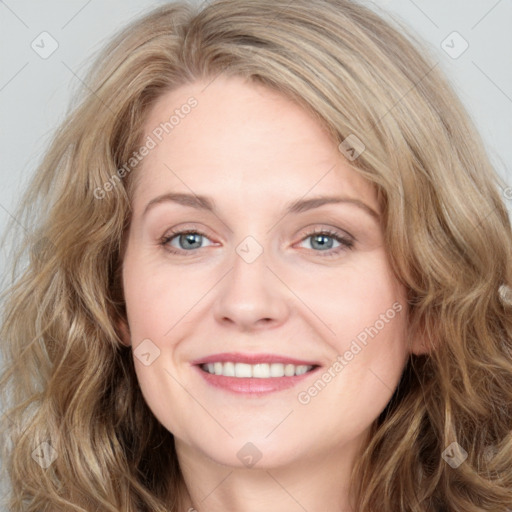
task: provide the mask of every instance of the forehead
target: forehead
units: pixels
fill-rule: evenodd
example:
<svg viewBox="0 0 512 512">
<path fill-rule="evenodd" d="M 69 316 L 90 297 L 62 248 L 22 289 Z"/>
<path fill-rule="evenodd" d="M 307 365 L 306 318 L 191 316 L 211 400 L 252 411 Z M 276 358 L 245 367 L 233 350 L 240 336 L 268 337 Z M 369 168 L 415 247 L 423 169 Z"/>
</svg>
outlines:
<svg viewBox="0 0 512 512">
<path fill-rule="evenodd" d="M 378 209 L 374 188 L 349 166 L 326 130 L 312 115 L 285 96 L 262 85 L 248 82 L 241 78 L 219 76 L 212 83 L 198 82 L 181 87 L 160 97 L 151 110 L 145 124 L 144 141 L 149 137 L 156 143 L 140 165 L 134 202 L 137 210 L 139 204 L 155 195 L 170 191 L 205 194 L 221 198 L 235 194 L 245 204 L 254 204 L 263 201 L 282 201 L 293 200 L 310 193 L 314 195 L 341 193 L 365 199 Z"/>
</svg>

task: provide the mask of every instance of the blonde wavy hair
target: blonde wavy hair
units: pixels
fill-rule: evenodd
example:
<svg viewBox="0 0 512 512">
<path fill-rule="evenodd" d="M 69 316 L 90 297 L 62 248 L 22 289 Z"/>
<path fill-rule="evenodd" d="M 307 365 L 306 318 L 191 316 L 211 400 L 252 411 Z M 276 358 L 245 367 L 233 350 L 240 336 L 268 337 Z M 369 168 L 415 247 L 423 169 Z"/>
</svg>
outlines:
<svg viewBox="0 0 512 512">
<path fill-rule="evenodd" d="M 492 167 L 481 140 L 460 101 L 420 43 L 367 8 L 348 0 L 216 0 L 202 8 L 180 2 L 163 5 L 124 28 L 102 51 L 85 80 L 87 86 L 57 132 L 15 216 L 28 231 L 17 247 L 11 285 L 5 297 L 1 339 L 5 367 L 1 382 L 5 413 L 2 420 L 4 465 L 10 481 L 9 510 L 16 512 L 95 511 L 177 511 L 183 483 L 171 433 L 158 422 L 143 399 L 135 374 L 131 348 L 122 344 L 118 324 L 126 317 L 120 279 L 126 230 L 130 222 L 130 203 L 137 167 L 100 199 L 94 191 L 110 180 L 140 146 L 148 111 L 158 97 L 185 84 L 222 75 L 246 77 L 281 92 L 315 115 L 339 145 L 351 134 L 364 143 L 365 150 L 348 165 L 375 185 L 381 206 L 384 234 L 393 270 L 408 291 L 409 336 L 423 335 L 429 347 L 426 355 L 410 355 L 393 398 L 372 426 L 370 440 L 354 467 L 352 483 L 360 512 L 503 511 L 512 507 L 512 305 L 502 291 L 512 284 L 512 236 L 510 220 L 499 189 L 505 187 Z M 457 469 L 449 466 L 442 454 L 454 441 L 467 452 L 467 458 Z M 47 468 L 35 462 L 41 447 L 57 456 Z"/>
</svg>

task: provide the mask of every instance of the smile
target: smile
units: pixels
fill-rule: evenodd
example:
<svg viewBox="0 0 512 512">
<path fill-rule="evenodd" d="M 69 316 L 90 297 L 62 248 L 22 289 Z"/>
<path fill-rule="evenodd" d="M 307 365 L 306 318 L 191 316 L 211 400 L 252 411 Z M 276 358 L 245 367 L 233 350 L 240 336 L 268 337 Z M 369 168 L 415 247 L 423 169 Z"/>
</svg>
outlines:
<svg viewBox="0 0 512 512">
<path fill-rule="evenodd" d="M 214 362 L 202 364 L 200 369 L 212 375 L 240 378 L 254 378 L 265 379 L 279 377 L 290 377 L 302 375 L 312 370 L 315 365 L 300 365 L 276 363 L 268 364 L 269 363 L 249 364 L 229 361 L 227 362 Z"/>
<path fill-rule="evenodd" d="M 228 352 L 213 354 L 190 362 L 206 383 L 214 389 L 221 390 L 240 395 L 259 397 L 267 394 L 285 390 L 298 385 L 320 369 L 321 365 L 316 361 L 291 357 L 284 355 L 260 353 L 256 354 Z"/>
</svg>

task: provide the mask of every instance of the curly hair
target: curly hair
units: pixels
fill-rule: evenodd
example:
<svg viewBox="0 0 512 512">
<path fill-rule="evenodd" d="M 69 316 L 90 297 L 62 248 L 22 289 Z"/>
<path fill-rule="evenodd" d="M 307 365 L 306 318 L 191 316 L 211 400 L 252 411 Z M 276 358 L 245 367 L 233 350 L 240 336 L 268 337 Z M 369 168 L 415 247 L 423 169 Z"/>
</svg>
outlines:
<svg viewBox="0 0 512 512">
<path fill-rule="evenodd" d="M 372 425 L 369 441 L 354 467 L 352 479 L 360 512 L 505 511 L 512 503 L 512 302 L 502 292 L 512 285 L 512 236 L 510 220 L 499 189 L 504 187 L 467 112 L 420 42 L 363 6 L 349 0 L 216 0 L 200 9 L 183 2 L 164 4 L 120 31 L 99 55 L 85 81 L 88 85 L 57 132 L 15 215 L 30 230 L 27 236 L 12 231 L 18 244 L 13 266 L 12 283 L 5 296 L 1 343 L 6 368 L 0 381 L 5 410 L 2 421 L 4 464 L 11 486 L 8 507 L 13 512 L 96 511 L 177 511 L 183 483 L 172 436 L 151 413 L 139 389 L 130 348 L 120 342 L 119 322 L 126 319 L 121 278 L 125 234 L 130 222 L 130 202 L 137 173 L 137 161 L 129 173 L 120 171 L 142 143 L 143 127 L 150 108 L 161 95 L 199 79 L 214 80 L 219 74 L 244 77 L 283 93 L 313 114 L 339 145 L 351 135 L 362 141 L 366 149 L 347 165 L 374 184 L 382 209 L 383 231 L 393 271 L 408 293 L 409 337 L 422 333 L 429 345 L 427 354 L 409 356 L 400 382 L 389 404 Z M 464 463 L 454 470 L 442 456 L 455 446 L 466 451 Z M 106 195 L 100 190 L 115 179 L 116 183 Z"/>
</svg>

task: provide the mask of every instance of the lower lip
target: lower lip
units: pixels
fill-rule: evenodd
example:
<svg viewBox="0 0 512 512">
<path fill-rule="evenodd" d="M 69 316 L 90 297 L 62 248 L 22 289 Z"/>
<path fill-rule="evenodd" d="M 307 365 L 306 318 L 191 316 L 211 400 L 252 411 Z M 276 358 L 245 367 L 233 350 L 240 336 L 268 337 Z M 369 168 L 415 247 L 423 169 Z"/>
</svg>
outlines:
<svg viewBox="0 0 512 512">
<path fill-rule="evenodd" d="M 195 366 L 207 383 L 215 387 L 239 394 L 264 394 L 281 391 L 293 387 L 316 372 L 320 368 L 318 367 L 301 375 L 288 377 L 252 378 L 246 378 L 230 377 L 211 374 L 202 370 L 199 366 Z"/>
</svg>

